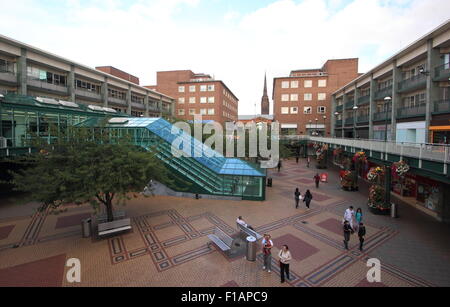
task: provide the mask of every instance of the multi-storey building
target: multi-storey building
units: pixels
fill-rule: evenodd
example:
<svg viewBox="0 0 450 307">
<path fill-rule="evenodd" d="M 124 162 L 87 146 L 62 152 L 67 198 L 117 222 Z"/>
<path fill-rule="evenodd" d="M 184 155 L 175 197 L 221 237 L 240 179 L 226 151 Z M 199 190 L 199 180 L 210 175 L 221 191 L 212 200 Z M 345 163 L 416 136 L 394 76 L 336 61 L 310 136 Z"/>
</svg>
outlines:
<svg viewBox="0 0 450 307">
<path fill-rule="evenodd" d="M 226 122 L 233 122 L 238 120 L 238 106 L 239 100 L 225 84 L 223 81 L 216 80 L 209 75 L 203 74 L 196 74 L 189 70 L 181 71 L 166 71 L 157 73 L 157 86 L 148 86 L 146 87 L 175 98 L 176 102 L 175 113 L 175 117 L 185 120 L 193 120 L 195 115 L 202 115 L 203 121 L 215 121 L 222 124 Z"/>
<path fill-rule="evenodd" d="M 337 90 L 333 95 L 333 136 L 339 137 L 386 140 L 390 141 L 420 143 L 450 143 L 450 21 L 413 43 L 373 69 Z"/>
<path fill-rule="evenodd" d="M 306 135 L 330 135 L 331 131 L 330 125 L 331 109 L 331 95 L 335 90 L 359 76 L 358 71 L 358 59 L 340 59 L 336 60 L 328 60 L 322 68 L 318 69 L 305 69 L 292 71 L 288 77 L 274 78 L 273 90 L 274 112 L 275 120 L 280 123 L 282 134 Z"/>
<path fill-rule="evenodd" d="M 107 68 L 99 68 L 104 71 L 96 70 L 31 46 L 0 35 L 0 93 L 14 93 L 31 96 L 57 99 L 63 101 L 75 102 L 87 105 L 109 107 L 133 116 L 159 117 L 164 115 L 171 116 L 173 111 L 174 99 L 166 95 L 161 94 L 143 87 L 139 86 L 139 79 L 128 74 L 112 68 L 107 72 Z M 125 80 L 120 74 L 129 76 Z"/>
</svg>

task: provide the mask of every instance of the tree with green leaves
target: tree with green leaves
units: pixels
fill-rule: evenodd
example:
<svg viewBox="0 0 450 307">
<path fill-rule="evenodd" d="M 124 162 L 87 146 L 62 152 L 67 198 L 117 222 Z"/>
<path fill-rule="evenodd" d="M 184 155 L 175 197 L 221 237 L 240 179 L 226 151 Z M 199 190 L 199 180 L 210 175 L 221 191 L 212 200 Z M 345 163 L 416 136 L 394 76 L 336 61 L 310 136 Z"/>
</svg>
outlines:
<svg viewBox="0 0 450 307">
<path fill-rule="evenodd" d="M 63 204 L 75 203 L 79 205 L 89 203 L 97 210 L 103 204 L 106 208 L 108 221 L 113 221 L 113 204 L 122 205 L 138 193 L 143 191 L 151 180 L 161 181 L 169 185 L 172 181 L 165 165 L 156 158 L 154 153 L 149 152 L 132 145 L 129 139 L 115 137 L 106 129 L 91 130 L 87 129 L 70 129 L 64 135 L 60 134 L 50 142 L 35 137 L 35 148 L 40 148 L 39 152 L 26 158 L 26 162 L 29 166 L 25 170 L 12 173 L 15 190 L 27 193 L 32 200 L 42 202 L 41 211 L 50 208 L 56 210 Z"/>
</svg>

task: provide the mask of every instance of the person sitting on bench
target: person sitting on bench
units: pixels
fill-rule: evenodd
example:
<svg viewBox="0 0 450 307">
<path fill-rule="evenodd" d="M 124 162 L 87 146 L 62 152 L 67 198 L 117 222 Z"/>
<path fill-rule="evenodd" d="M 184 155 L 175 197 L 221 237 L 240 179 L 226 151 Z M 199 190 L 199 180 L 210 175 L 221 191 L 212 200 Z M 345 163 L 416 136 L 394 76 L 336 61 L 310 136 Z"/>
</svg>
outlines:
<svg viewBox="0 0 450 307">
<path fill-rule="evenodd" d="M 237 223 L 245 227 L 254 231 L 253 227 L 247 224 L 242 218 L 242 216 L 239 216 L 236 221 L 236 223 Z"/>
</svg>

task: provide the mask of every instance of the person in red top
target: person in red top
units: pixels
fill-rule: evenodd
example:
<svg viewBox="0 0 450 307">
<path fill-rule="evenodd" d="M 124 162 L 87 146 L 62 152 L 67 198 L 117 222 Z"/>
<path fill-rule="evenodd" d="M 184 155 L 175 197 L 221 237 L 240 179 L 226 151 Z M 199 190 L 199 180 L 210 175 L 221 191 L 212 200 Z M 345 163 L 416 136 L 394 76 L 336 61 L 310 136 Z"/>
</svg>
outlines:
<svg viewBox="0 0 450 307">
<path fill-rule="evenodd" d="M 271 240 L 271 236 L 265 233 L 264 238 L 262 241 L 262 245 L 263 249 L 262 248 L 264 259 L 264 265 L 263 270 L 267 270 L 268 273 L 272 272 L 271 271 L 271 265 L 272 257 L 271 252 L 273 245 L 273 241 Z"/>
<path fill-rule="evenodd" d="M 314 178 L 316 184 L 316 188 L 319 188 L 319 184 L 321 179 L 319 174 L 318 175 L 318 172 Z"/>
</svg>

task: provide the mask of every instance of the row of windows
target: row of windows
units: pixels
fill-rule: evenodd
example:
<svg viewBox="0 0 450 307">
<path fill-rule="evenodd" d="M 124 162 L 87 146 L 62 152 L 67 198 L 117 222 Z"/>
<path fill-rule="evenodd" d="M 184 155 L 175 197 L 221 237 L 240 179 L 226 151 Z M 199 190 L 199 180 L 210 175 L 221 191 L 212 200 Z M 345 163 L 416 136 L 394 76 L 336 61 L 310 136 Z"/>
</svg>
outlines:
<svg viewBox="0 0 450 307">
<path fill-rule="evenodd" d="M 15 73 L 15 62 L 10 61 L 5 59 L 0 59 L 0 72 L 6 72 Z"/>
<path fill-rule="evenodd" d="M 299 101 L 299 95 L 297 94 L 285 94 L 281 95 L 281 101 L 285 102 L 294 101 Z M 313 94 L 309 93 L 305 93 L 303 98 L 305 102 L 306 101 L 312 101 L 313 99 Z M 316 96 L 319 101 L 323 101 L 327 99 L 327 94 L 325 93 L 320 93 Z"/>
<path fill-rule="evenodd" d="M 298 114 L 299 110 L 299 108 L 297 107 L 282 107 L 281 110 L 281 114 Z M 309 106 L 305 107 L 304 106 L 303 114 L 313 114 L 313 107 Z M 318 107 L 317 108 L 317 114 L 325 114 L 326 112 L 326 107 L 324 106 L 320 106 Z"/>
<path fill-rule="evenodd" d="M 211 109 L 200 109 L 200 115 L 215 115 L 215 109 L 213 108 L 209 108 Z M 179 109 L 178 111 L 178 115 L 180 116 L 184 116 L 185 114 L 185 110 L 183 109 Z M 196 109 L 189 109 L 189 115 L 196 115 Z"/>
<path fill-rule="evenodd" d="M 215 90 L 215 85 L 211 84 L 213 85 L 200 85 L 199 87 L 200 92 L 214 92 Z M 196 85 L 192 85 L 190 86 L 189 87 L 189 92 L 195 92 L 197 91 L 197 87 Z M 178 91 L 180 93 L 184 93 L 186 90 L 186 86 L 179 86 Z"/>
<path fill-rule="evenodd" d="M 38 80 L 52 84 L 62 86 L 67 86 L 67 77 L 66 75 L 50 72 L 47 71 L 33 66 L 27 66 L 27 76 L 32 78 Z"/>
<path fill-rule="evenodd" d="M 413 107 L 420 106 L 426 104 L 426 94 L 424 93 L 420 93 L 418 94 L 405 97 L 402 99 L 402 103 L 403 107 Z"/>
<path fill-rule="evenodd" d="M 139 96 L 132 94 L 131 97 L 131 101 L 135 103 L 144 104 L 144 97 L 140 96 Z"/>
<path fill-rule="evenodd" d="M 211 103 L 209 104 L 214 104 L 215 102 L 215 97 L 200 97 L 200 103 L 202 104 Z M 189 104 L 195 104 L 197 100 L 196 101 L 196 97 L 189 97 Z M 181 104 L 185 104 L 186 100 L 184 97 L 180 97 L 178 100 L 178 103 Z"/>
<path fill-rule="evenodd" d="M 223 106 L 224 106 L 230 110 L 236 112 L 237 114 L 237 109 L 236 107 L 225 100 L 223 102 Z"/>
<path fill-rule="evenodd" d="M 100 93 L 101 87 L 100 85 L 94 84 L 90 82 L 80 80 L 76 79 L 78 80 L 75 80 L 75 88 L 80 89 L 81 89 L 96 93 Z"/>
<path fill-rule="evenodd" d="M 223 91 L 223 95 L 228 98 L 231 102 L 236 104 L 237 102 L 235 98 L 231 95 L 231 93 L 224 89 Z"/>
<path fill-rule="evenodd" d="M 283 81 L 281 85 L 281 86 L 283 89 L 294 88 L 294 89 L 299 88 L 300 84 L 299 81 Z M 325 79 L 321 80 L 318 80 L 317 83 L 317 87 L 318 87 L 322 88 L 327 87 L 327 80 Z M 312 88 L 313 86 L 313 80 L 304 80 L 303 83 L 303 87 L 306 88 Z"/>
</svg>

